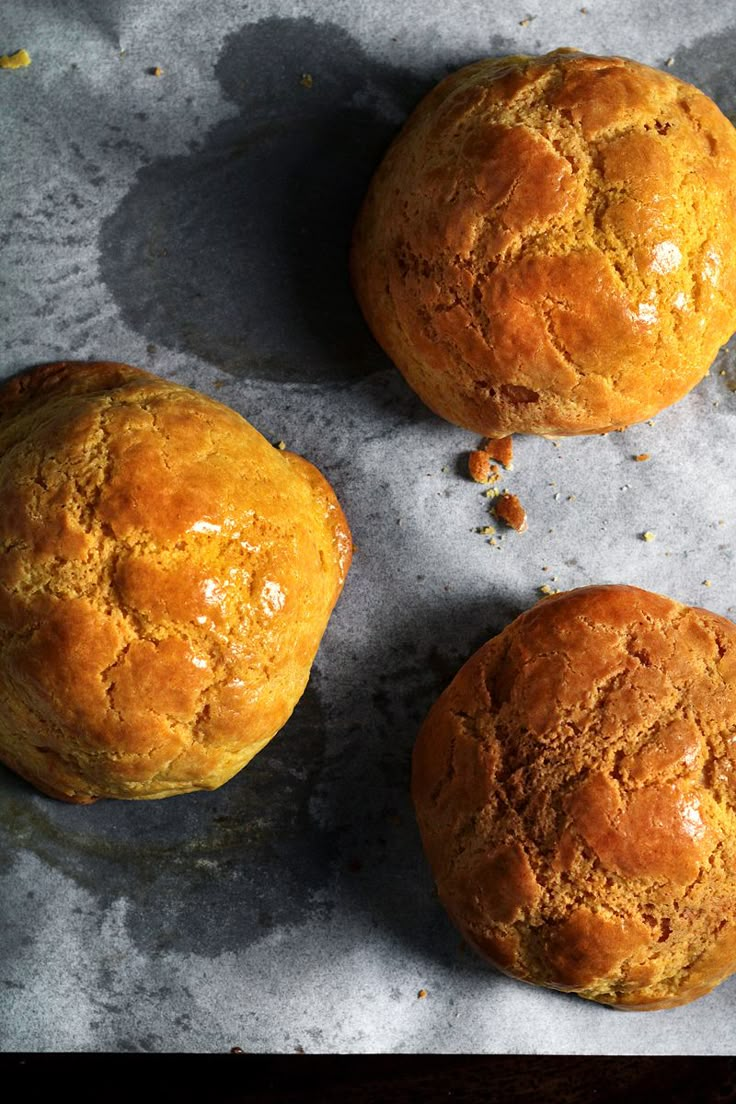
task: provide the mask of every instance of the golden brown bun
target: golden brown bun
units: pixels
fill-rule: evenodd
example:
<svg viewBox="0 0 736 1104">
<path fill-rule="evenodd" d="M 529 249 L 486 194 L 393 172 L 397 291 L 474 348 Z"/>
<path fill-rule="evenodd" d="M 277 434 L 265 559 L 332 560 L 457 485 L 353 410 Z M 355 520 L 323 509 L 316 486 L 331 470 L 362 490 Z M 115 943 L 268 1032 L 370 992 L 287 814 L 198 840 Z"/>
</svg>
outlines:
<svg viewBox="0 0 736 1104">
<path fill-rule="evenodd" d="M 631 586 L 592 586 L 545 599 L 481 648 L 465 665 L 431 710 L 416 743 L 413 764 L 413 795 L 425 849 L 445 907 L 470 944 L 500 969 L 514 977 L 627 1009 L 649 1010 L 681 1005 L 706 993 L 736 969 L 736 626 L 722 618 Z"/>
<path fill-rule="evenodd" d="M 601 432 L 643 420 L 680 398 L 704 376 L 717 351 L 736 328 L 736 130 L 706 95 L 668 74 L 623 58 L 591 56 L 563 50 L 540 57 L 512 57 L 480 61 L 448 77 L 421 102 L 388 152 L 371 185 L 356 228 L 352 258 L 353 285 L 373 334 L 427 405 L 447 420 L 493 438 L 518 432 L 563 435 Z"/>
<path fill-rule="evenodd" d="M 237 413 L 203 395 L 125 365 L 64 363 L 42 366 L 0 388 L 0 722 L 0 759 L 45 793 L 81 804 L 99 797 L 152 798 L 220 786 L 245 765 L 283 726 L 305 688 L 312 662 L 351 560 L 348 525 L 329 485 L 314 467 L 298 456 L 275 449 Z"/>
</svg>

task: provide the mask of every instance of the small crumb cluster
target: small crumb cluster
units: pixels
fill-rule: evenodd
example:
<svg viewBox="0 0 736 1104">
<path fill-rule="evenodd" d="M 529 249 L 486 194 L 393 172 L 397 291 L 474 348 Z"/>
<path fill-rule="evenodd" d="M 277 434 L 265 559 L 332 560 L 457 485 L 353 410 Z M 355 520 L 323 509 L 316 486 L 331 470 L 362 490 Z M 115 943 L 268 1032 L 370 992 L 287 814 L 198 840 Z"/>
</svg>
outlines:
<svg viewBox="0 0 736 1104">
<path fill-rule="evenodd" d="M 500 465 L 508 471 L 513 470 L 513 443 L 511 435 L 503 438 L 486 440 L 480 448 L 470 452 L 468 459 L 468 470 L 471 477 L 475 482 L 490 485 L 485 493 L 486 497 L 494 500 L 492 508 L 497 518 L 516 531 L 523 532 L 527 529 L 527 520 L 526 513 L 517 496 L 501 490 L 497 485 L 501 479 Z M 494 529 L 490 526 L 484 526 L 478 530 L 481 534 L 492 536 Z M 497 543 L 491 538 L 491 544 Z"/>
</svg>

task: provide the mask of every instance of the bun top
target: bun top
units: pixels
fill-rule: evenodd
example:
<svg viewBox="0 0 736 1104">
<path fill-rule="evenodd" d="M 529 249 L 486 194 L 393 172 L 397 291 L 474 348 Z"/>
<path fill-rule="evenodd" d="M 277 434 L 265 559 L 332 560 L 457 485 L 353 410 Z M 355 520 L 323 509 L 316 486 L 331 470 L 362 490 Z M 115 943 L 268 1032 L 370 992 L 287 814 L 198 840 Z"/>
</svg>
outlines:
<svg viewBox="0 0 736 1104">
<path fill-rule="evenodd" d="M 736 131 L 708 97 L 671 75 L 629 60 L 559 50 L 541 57 L 513 57 L 480 61 L 448 77 L 422 101 L 390 149 L 374 179 L 355 231 L 353 274 L 357 295 L 376 337 L 425 402 L 446 419 L 491 437 L 523 432 L 558 435 L 601 432 L 645 419 L 682 396 L 705 374 L 717 350 L 736 327 Z"/>
<path fill-rule="evenodd" d="M 666 1008 L 701 996 L 736 968 L 736 739 L 736 626 L 721 617 L 633 587 L 597 585 L 545 599 L 483 647 L 465 665 L 431 711 L 416 742 L 412 789 L 426 850 L 444 904 L 469 941 L 497 965 L 517 977 L 623 1007 Z"/>
<path fill-rule="evenodd" d="M 101 795 L 147 797 L 218 785 L 238 770 L 285 723 L 304 687 L 312 660 L 349 565 L 350 532 L 331 488 L 310 463 L 273 447 L 236 412 L 196 392 L 124 365 L 62 363 L 45 366 L 4 384 L 0 394 L 0 757 L 46 791 L 79 802 Z"/>
</svg>

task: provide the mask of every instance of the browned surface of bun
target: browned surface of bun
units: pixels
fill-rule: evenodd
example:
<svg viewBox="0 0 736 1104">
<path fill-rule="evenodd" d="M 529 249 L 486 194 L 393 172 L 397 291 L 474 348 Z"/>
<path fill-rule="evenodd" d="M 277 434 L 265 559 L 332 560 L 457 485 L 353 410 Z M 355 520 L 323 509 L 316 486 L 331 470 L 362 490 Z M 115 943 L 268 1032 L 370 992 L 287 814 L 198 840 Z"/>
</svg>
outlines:
<svg viewBox="0 0 736 1104">
<path fill-rule="evenodd" d="M 305 687 L 312 662 L 351 560 L 348 524 L 327 481 L 305 459 L 274 448 L 236 412 L 199 393 L 125 365 L 64 363 L 43 366 L 4 384 L 0 391 L 0 728 L 0 759 L 44 792 L 81 804 L 99 797 L 153 798 L 221 785 L 249 761 L 286 722 Z"/>
<path fill-rule="evenodd" d="M 707 96 L 671 75 L 624 58 L 591 56 L 562 50 L 540 57 L 523 56 L 480 61 L 448 77 L 419 104 L 375 175 L 356 227 L 352 259 L 354 287 L 373 334 L 427 405 L 451 422 L 495 438 L 518 432 L 561 435 L 601 432 L 643 420 L 680 398 L 704 376 L 718 349 L 736 329 L 736 130 Z"/>
<path fill-rule="evenodd" d="M 518 978 L 623 1008 L 644 1010 L 675 1007 L 705 994 L 736 969 L 736 626 L 724 618 L 630 586 L 593 586 L 543 600 L 475 653 L 435 704 L 420 732 L 413 759 L 413 796 L 425 848 L 444 905 L 468 941 L 497 967 Z"/>
</svg>

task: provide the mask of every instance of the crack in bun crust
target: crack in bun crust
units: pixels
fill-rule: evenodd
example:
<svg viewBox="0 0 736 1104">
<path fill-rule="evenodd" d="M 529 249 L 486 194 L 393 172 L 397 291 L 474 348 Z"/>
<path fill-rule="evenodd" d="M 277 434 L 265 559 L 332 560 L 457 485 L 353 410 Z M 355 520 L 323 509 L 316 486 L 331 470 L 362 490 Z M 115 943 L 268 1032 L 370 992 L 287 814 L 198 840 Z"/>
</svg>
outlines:
<svg viewBox="0 0 736 1104">
<path fill-rule="evenodd" d="M 600 433 L 647 419 L 688 392 L 706 373 L 718 350 L 736 328 L 736 130 L 707 96 L 671 75 L 627 59 L 559 50 L 541 57 L 521 56 L 480 61 L 447 77 L 416 108 L 376 172 L 355 228 L 351 271 L 356 294 L 373 334 L 424 402 L 443 418 L 488 437 L 501 437 L 517 432 L 556 435 Z"/>
<path fill-rule="evenodd" d="M 521 980 L 570 992 L 623 1009 L 652 1010 L 684 1004 L 705 994 L 736 970 L 736 626 L 724 618 L 633 587 L 612 585 L 583 588 L 542 600 L 476 652 L 433 706 L 420 732 L 413 755 L 412 792 L 424 846 L 444 906 L 467 941 L 499 969 Z"/>
<path fill-rule="evenodd" d="M 331 487 L 311 463 L 273 447 L 235 411 L 192 390 L 123 364 L 65 362 L 42 366 L 5 383 L 0 389 L 0 754 L 1 760 L 48 795 L 85 804 L 99 797 L 154 798 L 220 786 L 245 765 L 286 722 L 303 691 L 328 618 L 342 588 L 352 552 L 349 528 Z"/>
</svg>

